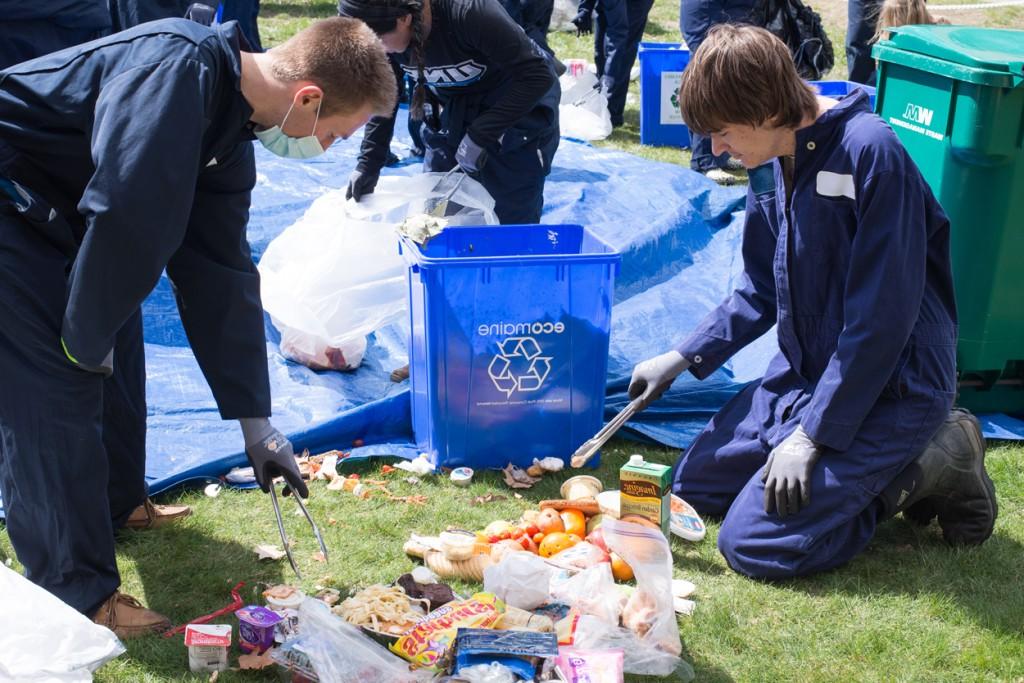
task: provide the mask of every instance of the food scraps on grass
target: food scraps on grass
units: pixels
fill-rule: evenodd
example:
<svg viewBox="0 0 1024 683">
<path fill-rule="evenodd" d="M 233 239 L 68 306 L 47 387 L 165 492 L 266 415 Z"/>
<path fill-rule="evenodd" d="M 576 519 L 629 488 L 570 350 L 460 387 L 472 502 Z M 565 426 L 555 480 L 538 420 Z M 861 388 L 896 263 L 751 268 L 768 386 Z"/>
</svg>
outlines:
<svg viewBox="0 0 1024 683">
<path fill-rule="evenodd" d="M 267 544 L 259 544 L 253 548 L 258 560 L 262 560 L 266 559 L 273 560 L 279 560 L 286 556 L 286 552 L 275 545 Z"/>
<path fill-rule="evenodd" d="M 239 656 L 238 662 L 240 670 L 260 670 L 276 664 L 271 657 L 271 653 L 274 648 L 270 648 L 262 654 L 244 654 Z"/>
<path fill-rule="evenodd" d="M 488 494 L 474 497 L 469 504 L 476 506 L 507 500 L 507 496 L 500 495 L 493 493 L 486 493 Z"/>
<path fill-rule="evenodd" d="M 371 629 L 376 632 L 395 635 L 400 635 L 413 626 L 418 619 L 424 616 L 424 612 L 416 609 L 409 597 L 401 586 L 386 586 L 379 583 L 362 589 L 333 608 L 332 611 L 354 625 Z"/>
<path fill-rule="evenodd" d="M 523 469 L 518 467 L 511 462 L 502 470 L 506 485 L 513 489 L 522 488 L 530 488 L 540 480 L 540 478 L 531 476 Z"/>
</svg>

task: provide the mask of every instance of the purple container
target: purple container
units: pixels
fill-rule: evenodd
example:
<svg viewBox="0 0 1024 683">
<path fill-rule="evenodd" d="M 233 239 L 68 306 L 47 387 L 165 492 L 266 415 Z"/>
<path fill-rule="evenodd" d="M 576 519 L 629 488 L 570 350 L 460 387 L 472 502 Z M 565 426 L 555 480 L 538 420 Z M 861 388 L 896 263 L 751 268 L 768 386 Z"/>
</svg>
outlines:
<svg viewBox="0 0 1024 683">
<path fill-rule="evenodd" d="M 275 626 L 283 619 L 280 615 L 266 607 L 249 605 L 238 610 L 234 613 L 239 618 L 239 647 L 243 652 L 262 653 L 274 644 L 274 638 Z"/>
</svg>

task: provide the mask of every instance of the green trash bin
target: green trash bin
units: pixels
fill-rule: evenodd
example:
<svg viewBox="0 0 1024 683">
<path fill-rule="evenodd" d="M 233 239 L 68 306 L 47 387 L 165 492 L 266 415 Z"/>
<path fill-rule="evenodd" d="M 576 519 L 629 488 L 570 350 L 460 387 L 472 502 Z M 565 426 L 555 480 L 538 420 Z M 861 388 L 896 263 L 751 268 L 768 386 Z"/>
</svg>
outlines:
<svg viewBox="0 0 1024 683">
<path fill-rule="evenodd" d="M 893 29 L 890 38 L 877 44 L 872 53 L 878 64 L 877 113 L 895 130 L 951 220 L 951 253 L 959 319 L 958 367 L 960 378 L 959 404 L 978 412 L 1024 413 L 1024 148 L 1024 31 L 952 26 L 908 26 Z"/>
</svg>

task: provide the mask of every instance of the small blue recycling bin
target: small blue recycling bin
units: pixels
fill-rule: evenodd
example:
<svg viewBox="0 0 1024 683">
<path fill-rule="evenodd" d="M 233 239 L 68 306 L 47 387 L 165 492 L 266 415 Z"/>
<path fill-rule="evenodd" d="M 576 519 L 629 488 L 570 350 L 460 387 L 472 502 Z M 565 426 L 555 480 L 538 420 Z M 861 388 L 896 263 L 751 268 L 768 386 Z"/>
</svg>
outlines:
<svg viewBox="0 0 1024 683">
<path fill-rule="evenodd" d="M 682 73 L 690 59 L 690 52 L 678 43 L 661 43 L 643 42 L 639 47 L 641 112 L 640 123 L 640 144 L 681 147 L 690 147 L 689 131 L 682 118 L 679 110 L 678 93 Z"/>
<path fill-rule="evenodd" d="M 837 98 L 850 94 L 856 89 L 863 89 L 868 93 L 871 107 L 874 111 L 876 96 L 876 88 L 860 83 L 848 81 L 809 81 L 809 84 L 813 86 L 822 96 Z"/>
<path fill-rule="evenodd" d="M 614 282 L 621 259 L 619 253 L 580 225 L 507 225 L 449 227 L 422 247 L 404 236 L 399 247 L 406 262 L 411 326 L 410 359 L 412 418 L 417 445 L 436 465 L 445 467 L 500 468 L 511 462 L 527 467 L 536 458 L 554 456 L 567 461 L 575 450 L 602 427 Z"/>
</svg>

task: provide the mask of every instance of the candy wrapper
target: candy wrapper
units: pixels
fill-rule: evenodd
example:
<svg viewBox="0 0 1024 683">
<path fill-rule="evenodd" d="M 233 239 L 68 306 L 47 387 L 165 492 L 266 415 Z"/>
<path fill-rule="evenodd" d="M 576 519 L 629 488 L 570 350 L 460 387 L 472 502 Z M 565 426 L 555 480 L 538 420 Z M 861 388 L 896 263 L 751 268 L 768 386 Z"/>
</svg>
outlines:
<svg viewBox="0 0 1024 683">
<path fill-rule="evenodd" d="M 478 593 L 466 600 L 450 602 L 422 618 L 390 647 L 391 651 L 423 668 L 436 669 L 453 643 L 459 628 L 490 628 L 505 611 L 505 604 L 490 593 Z"/>
</svg>

